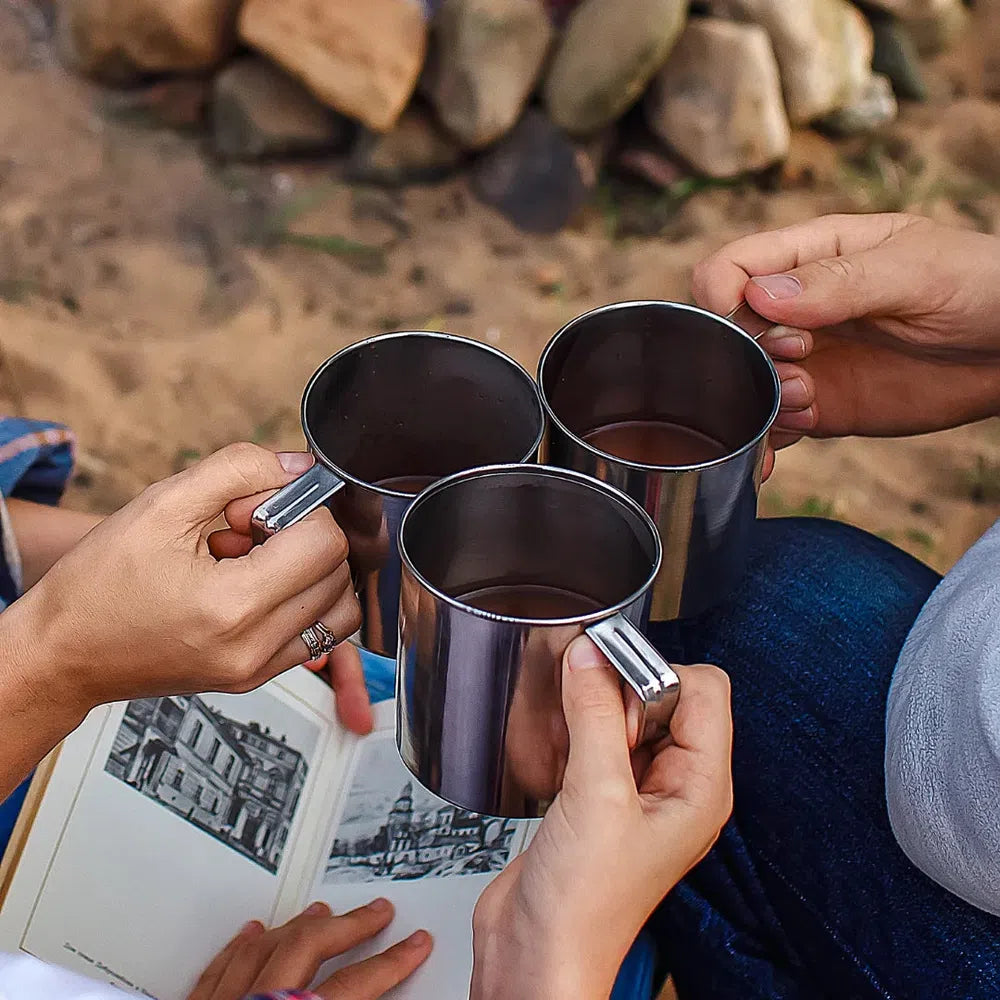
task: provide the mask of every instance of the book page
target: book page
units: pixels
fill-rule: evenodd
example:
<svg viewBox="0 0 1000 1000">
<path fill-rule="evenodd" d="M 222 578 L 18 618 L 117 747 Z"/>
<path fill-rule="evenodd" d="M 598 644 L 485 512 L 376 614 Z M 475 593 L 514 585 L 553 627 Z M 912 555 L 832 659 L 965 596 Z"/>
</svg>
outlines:
<svg viewBox="0 0 1000 1000">
<path fill-rule="evenodd" d="M 329 794 L 313 806 L 312 789 L 327 790 L 336 779 L 338 753 L 351 742 L 334 720 L 333 692 L 305 670 L 293 672 L 255 692 L 238 696 L 213 694 L 141 700 L 98 710 L 64 745 L 0 915 L 0 945 L 161 1000 L 183 1000 L 203 968 L 248 919 L 277 920 L 283 894 L 298 897 L 313 871 L 316 823 L 329 813 Z M 300 838 L 309 843 L 304 863 L 296 844 Z"/>
<path fill-rule="evenodd" d="M 382 896 L 392 901 L 397 911 L 393 923 L 375 940 L 324 966 L 320 980 L 342 966 L 365 959 L 424 927 L 434 936 L 434 951 L 425 965 L 408 981 L 387 995 L 394 1000 L 434 1000 L 467 997 L 472 973 L 472 913 L 482 891 L 527 844 L 539 821 L 514 821 L 481 816 L 452 806 L 425 790 L 411 775 L 399 756 L 395 741 L 395 702 L 376 705 L 376 731 L 352 747 L 343 790 L 334 812 L 326 849 L 309 899 L 325 900 L 337 913 L 346 911 Z"/>
</svg>

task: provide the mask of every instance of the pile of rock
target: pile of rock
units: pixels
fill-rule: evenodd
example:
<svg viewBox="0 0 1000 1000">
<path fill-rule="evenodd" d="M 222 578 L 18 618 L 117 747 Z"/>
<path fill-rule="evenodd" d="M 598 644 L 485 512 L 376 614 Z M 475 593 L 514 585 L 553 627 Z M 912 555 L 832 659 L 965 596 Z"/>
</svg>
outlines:
<svg viewBox="0 0 1000 1000">
<path fill-rule="evenodd" d="M 187 124 L 208 122 L 217 155 L 232 159 L 344 153 L 349 177 L 390 184 L 434 179 L 468 162 L 475 192 L 525 228 L 550 232 L 565 224 L 593 185 L 603 156 L 614 146 L 614 125 L 628 113 L 632 143 L 638 120 L 650 147 L 704 176 L 727 178 L 764 170 L 788 156 L 791 129 L 813 125 L 838 134 L 873 131 L 896 116 L 897 97 L 917 101 L 925 96 L 918 55 L 948 45 L 967 18 L 962 0 L 334 0 L 56 0 L 59 47 L 68 64 L 111 85 L 131 87 Z"/>
</svg>

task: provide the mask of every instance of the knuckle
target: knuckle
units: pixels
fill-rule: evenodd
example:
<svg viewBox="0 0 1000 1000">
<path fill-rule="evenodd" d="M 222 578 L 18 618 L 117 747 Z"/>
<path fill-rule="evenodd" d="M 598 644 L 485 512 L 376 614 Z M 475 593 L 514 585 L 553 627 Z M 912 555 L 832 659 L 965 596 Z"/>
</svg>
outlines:
<svg viewBox="0 0 1000 1000">
<path fill-rule="evenodd" d="M 291 926 L 286 933 L 286 938 L 282 945 L 283 950 L 293 959 L 304 960 L 310 959 L 320 950 L 321 938 L 313 924 L 304 922 Z"/>
<path fill-rule="evenodd" d="M 845 256 L 840 256 L 817 261 L 817 267 L 826 272 L 838 281 L 843 282 L 853 282 L 863 278 L 863 265 L 853 258 Z"/>
<path fill-rule="evenodd" d="M 227 638 L 238 634 L 242 632 L 252 617 L 248 600 L 241 594 L 234 592 L 229 592 L 223 597 L 217 596 L 212 607 L 212 617 L 215 630 L 222 638 Z"/>
<path fill-rule="evenodd" d="M 614 688 L 599 684 L 591 683 L 577 686 L 572 693 L 571 698 L 573 704 L 577 711 L 594 719 L 610 719 L 623 714 L 623 707 L 620 698 Z"/>
<path fill-rule="evenodd" d="M 719 694 L 725 696 L 727 701 L 731 694 L 731 683 L 729 675 L 723 670 L 716 665 L 706 664 L 703 669 L 703 675 L 707 684 L 711 686 Z"/>
<path fill-rule="evenodd" d="M 356 595 L 352 592 L 348 597 L 349 603 L 344 621 L 345 626 L 349 629 L 348 635 L 352 635 L 360 629 L 362 625 L 362 613 L 359 601 Z"/>
<path fill-rule="evenodd" d="M 694 267 L 691 276 L 691 290 L 696 304 L 702 306 L 706 304 L 711 275 L 718 257 L 717 253 L 699 261 Z"/>
<path fill-rule="evenodd" d="M 260 482 L 267 478 L 274 478 L 273 473 L 275 461 L 273 455 L 264 448 L 249 442 L 236 442 L 221 449 L 209 460 L 227 468 L 235 481 L 242 482 L 247 490 L 248 495 L 260 491 Z"/>
</svg>

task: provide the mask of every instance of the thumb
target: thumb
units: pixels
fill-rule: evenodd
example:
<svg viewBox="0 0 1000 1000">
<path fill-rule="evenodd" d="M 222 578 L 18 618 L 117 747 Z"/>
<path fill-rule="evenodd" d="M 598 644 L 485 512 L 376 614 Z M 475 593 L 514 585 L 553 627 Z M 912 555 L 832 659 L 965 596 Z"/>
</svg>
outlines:
<svg viewBox="0 0 1000 1000">
<path fill-rule="evenodd" d="M 625 712 L 617 673 L 607 659 L 586 635 L 574 639 L 564 654 L 562 674 L 562 692 L 563 708 L 569 733 L 569 751 L 565 781 L 585 787 L 597 778 L 624 779 L 634 788 L 626 731 Z"/>
<path fill-rule="evenodd" d="M 921 290 L 908 288 L 918 276 L 900 268 L 899 256 L 882 247 L 815 261 L 782 273 L 752 277 L 746 286 L 745 295 L 747 302 L 755 311 L 776 324 L 810 330 L 897 310 L 908 300 L 914 300 Z"/>
<path fill-rule="evenodd" d="M 226 447 L 165 482 L 163 498 L 184 520 L 193 525 L 205 524 L 220 515 L 231 501 L 282 488 L 307 470 L 314 463 L 311 455 L 300 453 L 284 453 L 280 455 L 251 443 L 237 443 Z"/>
</svg>

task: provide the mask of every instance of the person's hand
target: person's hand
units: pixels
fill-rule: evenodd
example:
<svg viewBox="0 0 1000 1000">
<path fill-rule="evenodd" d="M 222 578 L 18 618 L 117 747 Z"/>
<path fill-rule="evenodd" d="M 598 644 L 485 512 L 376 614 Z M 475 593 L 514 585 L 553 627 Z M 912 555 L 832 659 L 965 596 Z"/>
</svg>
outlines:
<svg viewBox="0 0 1000 1000">
<path fill-rule="evenodd" d="M 327 510 L 321 510 L 244 554 L 218 559 L 211 553 L 205 532 L 233 499 L 283 487 L 308 466 L 312 458 L 297 453 L 280 456 L 250 444 L 232 445 L 176 476 L 155 485 L 92 530 L 51 569 L 33 589 L 4 613 L 6 635 L 19 637 L 19 647 L 8 652 L 41 701 L 81 713 L 107 701 L 209 690 L 236 692 L 249 690 L 308 658 L 300 632 L 319 619 L 336 635 L 347 637 L 359 627 L 359 611 L 346 560 L 347 541 Z"/>
<path fill-rule="evenodd" d="M 190 995 L 189 1000 L 239 1000 L 252 994 L 297 990 L 309 987 L 323 963 L 367 941 L 385 929 L 393 919 L 393 906 L 386 900 L 377 900 L 370 905 L 335 917 L 325 903 L 316 903 L 283 926 L 268 931 L 257 921 L 249 922 L 207 968 Z M 375 956 L 339 970 L 311 991 L 324 1000 L 376 1000 L 410 976 L 429 957 L 433 944 L 427 931 L 419 931 Z"/>
<path fill-rule="evenodd" d="M 832 437 L 849 435 L 892 436 L 928 432 L 967 423 L 1000 411 L 1000 238 L 949 228 L 909 214 L 829 216 L 778 231 L 753 235 L 732 243 L 698 265 L 692 281 L 696 303 L 724 315 L 745 299 L 754 310 L 779 326 L 760 340 L 777 364 L 782 383 L 782 408 L 771 437 L 778 448 L 805 436 Z"/>
<path fill-rule="evenodd" d="M 576 1000 L 607 1000 L 624 957 L 647 918 L 669 890 L 708 852 L 732 810 L 732 790 L 730 765 L 732 733 L 727 676 L 712 666 L 678 667 L 682 692 L 671 726 L 672 739 L 644 761 L 628 752 L 625 713 L 617 674 L 588 638 L 579 638 L 568 648 L 563 669 L 563 703 L 570 740 L 564 783 L 530 845 L 484 892 L 475 910 L 473 1000 L 491 1000 L 572 997 Z"/>
<path fill-rule="evenodd" d="M 348 730 L 362 736 L 370 733 L 374 725 L 374 716 L 358 649 L 351 642 L 343 642 L 331 653 L 305 663 L 306 667 L 327 677 L 335 693 L 338 717 Z M 350 503 L 344 505 L 350 519 L 338 525 L 348 540 L 353 572 L 369 573 L 371 560 L 376 560 L 375 565 L 381 566 L 389 549 L 388 537 L 380 505 L 361 503 L 362 496 L 354 492 Z M 209 549 L 218 558 L 237 558 L 247 555 L 253 547 L 251 524 L 253 514 L 262 503 L 274 494 L 273 489 L 250 497 L 241 497 L 230 502 L 225 509 L 226 528 L 215 531 L 208 538 Z"/>
</svg>

